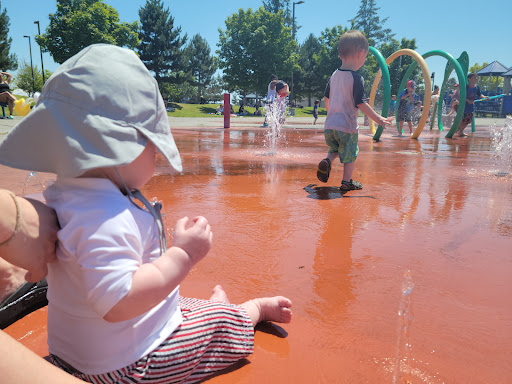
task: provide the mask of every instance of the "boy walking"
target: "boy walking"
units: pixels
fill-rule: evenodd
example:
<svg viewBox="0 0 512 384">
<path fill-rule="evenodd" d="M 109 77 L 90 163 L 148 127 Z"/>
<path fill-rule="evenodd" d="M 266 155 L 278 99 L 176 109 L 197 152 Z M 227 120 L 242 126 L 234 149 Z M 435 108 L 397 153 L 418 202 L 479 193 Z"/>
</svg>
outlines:
<svg viewBox="0 0 512 384">
<path fill-rule="evenodd" d="M 407 121 L 409 128 L 411 136 L 412 134 L 412 124 L 411 107 L 414 102 L 414 98 L 413 97 L 416 86 L 415 80 L 408 80 L 406 87 L 399 95 L 399 105 L 397 113 L 397 118 L 399 126 L 399 134 L 402 135 L 403 129 L 403 125 L 404 121 Z"/>
<path fill-rule="evenodd" d="M 472 122 L 474 110 L 474 101 L 478 99 L 487 98 L 487 96 L 483 95 L 480 90 L 479 86 L 477 85 L 478 79 L 478 75 L 475 73 L 470 73 L 468 76 L 468 83 L 466 86 L 466 98 L 465 102 L 463 118 L 459 125 L 457 132 L 459 137 L 464 137 L 468 135 L 464 133 L 464 129 Z"/>
<path fill-rule="evenodd" d="M 344 165 L 343 178 L 340 189 L 344 191 L 359 190 L 363 188 L 362 183 L 351 180 L 355 161 L 359 151 L 358 144 L 358 128 L 357 119 L 359 110 L 383 127 L 391 123 L 393 117 L 385 118 L 379 115 L 367 104 L 365 95 L 363 78 L 356 72 L 364 63 L 368 53 L 369 45 L 364 35 L 360 31 L 351 30 L 341 36 L 338 46 L 339 57 L 342 61 L 342 66 L 332 74 L 325 91 L 325 104 L 327 111 L 327 116 L 324 126 L 324 132 L 326 143 L 329 147 L 328 156 L 319 163 L 317 173 L 318 179 L 323 182 L 328 182 L 332 162 L 337 156 Z"/>
</svg>

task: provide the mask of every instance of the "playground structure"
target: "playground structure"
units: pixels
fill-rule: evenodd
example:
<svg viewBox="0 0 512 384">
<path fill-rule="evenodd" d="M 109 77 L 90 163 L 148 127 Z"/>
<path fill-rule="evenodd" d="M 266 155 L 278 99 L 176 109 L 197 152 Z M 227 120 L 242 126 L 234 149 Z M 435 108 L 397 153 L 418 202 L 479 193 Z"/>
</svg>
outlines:
<svg viewBox="0 0 512 384">
<path fill-rule="evenodd" d="M 450 75 L 455 70 L 458 81 L 460 85 L 460 100 L 466 100 L 467 73 L 469 66 L 469 58 L 467 52 L 463 52 L 457 60 L 450 54 L 440 50 L 434 50 L 421 55 L 415 51 L 410 49 L 402 49 L 395 52 L 386 59 L 382 55 L 376 48 L 370 46 L 369 50 L 376 58 L 378 62 L 380 70 L 374 80 L 370 94 L 369 103 L 373 108 L 380 80 L 382 79 L 383 83 L 383 99 L 382 116 L 387 117 L 391 95 L 391 90 L 390 77 L 388 67 L 396 58 L 405 55 L 412 57 L 414 61 L 409 67 L 400 84 L 397 94 L 400 94 L 405 87 L 408 80 L 412 73 L 419 65 L 424 80 L 425 88 L 424 107 L 416 129 L 410 137 L 416 139 L 420 136 L 427 121 L 432 100 L 432 95 L 430 75 L 425 59 L 434 56 L 440 56 L 446 58 L 447 62 L 443 81 L 440 94 L 444 95 Z M 451 138 L 457 129 L 463 116 L 464 108 L 459 108 L 448 132 L 445 138 Z M 437 106 L 443 100 L 438 100 L 434 106 L 431 120 L 430 129 L 432 129 L 435 116 L 436 111 L 437 113 L 439 130 L 443 132 L 442 109 Z M 383 127 L 379 126 L 376 130 L 374 121 L 370 121 L 370 131 L 374 133 L 373 140 L 378 141 L 383 131 Z M 474 132 L 474 123 L 472 127 Z M 400 128 L 397 126 L 400 134 Z"/>
</svg>

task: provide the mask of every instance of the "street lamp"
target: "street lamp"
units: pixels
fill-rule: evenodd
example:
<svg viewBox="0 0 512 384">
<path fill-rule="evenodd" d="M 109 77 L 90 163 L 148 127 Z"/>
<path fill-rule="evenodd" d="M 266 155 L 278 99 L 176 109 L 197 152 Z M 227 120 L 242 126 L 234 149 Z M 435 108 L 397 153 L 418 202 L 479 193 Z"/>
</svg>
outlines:
<svg viewBox="0 0 512 384">
<path fill-rule="evenodd" d="M 295 39 L 295 5 L 302 4 L 305 2 L 303 1 L 299 1 L 297 2 L 293 2 L 292 9 L 292 37 L 294 41 Z M 293 68 L 292 66 L 291 83 L 291 93 L 290 98 L 293 103 L 294 98 L 294 94 L 293 90 L 294 86 L 293 73 Z"/>
<path fill-rule="evenodd" d="M 32 73 L 33 87 L 33 95 L 35 92 L 35 84 L 33 68 L 32 58 L 31 47 L 31 40 L 30 36 L 24 36 L 24 38 L 28 38 L 29 40 L 29 48 L 30 52 L 31 68 Z"/>
<path fill-rule="evenodd" d="M 45 75 L 43 61 L 43 56 L 41 46 L 40 47 L 41 62 L 42 68 L 42 72 L 43 84 L 44 86 L 45 80 Z M 38 35 L 40 35 L 40 28 L 39 21 L 34 21 L 34 24 L 37 24 L 38 28 Z"/>
</svg>

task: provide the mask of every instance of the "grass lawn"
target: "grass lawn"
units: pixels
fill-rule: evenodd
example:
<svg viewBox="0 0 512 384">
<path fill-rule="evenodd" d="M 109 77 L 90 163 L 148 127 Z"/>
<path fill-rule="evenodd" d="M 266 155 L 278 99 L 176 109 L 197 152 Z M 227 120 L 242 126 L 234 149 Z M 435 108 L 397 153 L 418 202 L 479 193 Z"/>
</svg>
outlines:
<svg viewBox="0 0 512 384">
<path fill-rule="evenodd" d="M 173 103 L 169 103 L 168 106 L 173 107 L 174 111 L 168 113 L 169 116 L 180 117 L 215 117 L 224 118 L 220 115 L 215 115 L 218 104 L 191 104 Z M 300 117 L 313 117 L 313 107 L 308 107 L 304 108 L 295 108 L 295 116 Z M 245 117 L 256 117 L 261 118 L 261 116 L 254 116 L 255 108 L 247 107 L 246 106 L 245 111 L 250 114 Z M 319 108 L 319 116 L 326 115 L 325 108 Z M 233 106 L 235 113 L 238 112 L 239 105 Z"/>
</svg>

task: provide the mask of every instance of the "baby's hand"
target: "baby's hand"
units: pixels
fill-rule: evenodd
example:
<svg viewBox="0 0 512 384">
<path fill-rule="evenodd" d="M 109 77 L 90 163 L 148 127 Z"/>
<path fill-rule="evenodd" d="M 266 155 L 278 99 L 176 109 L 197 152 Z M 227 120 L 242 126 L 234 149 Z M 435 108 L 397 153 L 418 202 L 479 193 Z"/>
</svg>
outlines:
<svg viewBox="0 0 512 384">
<path fill-rule="evenodd" d="M 206 218 L 200 216 L 193 218 L 193 224 L 188 229 L 186 227 L 189 221 L 189 217 L 184 217 L 178 220 L 175 227 L 173 245 L 182 249 L 186 252 L 194 264 L 198 262 L 205 257 L 211 247 L 213 234 Z"/>
</svg>

